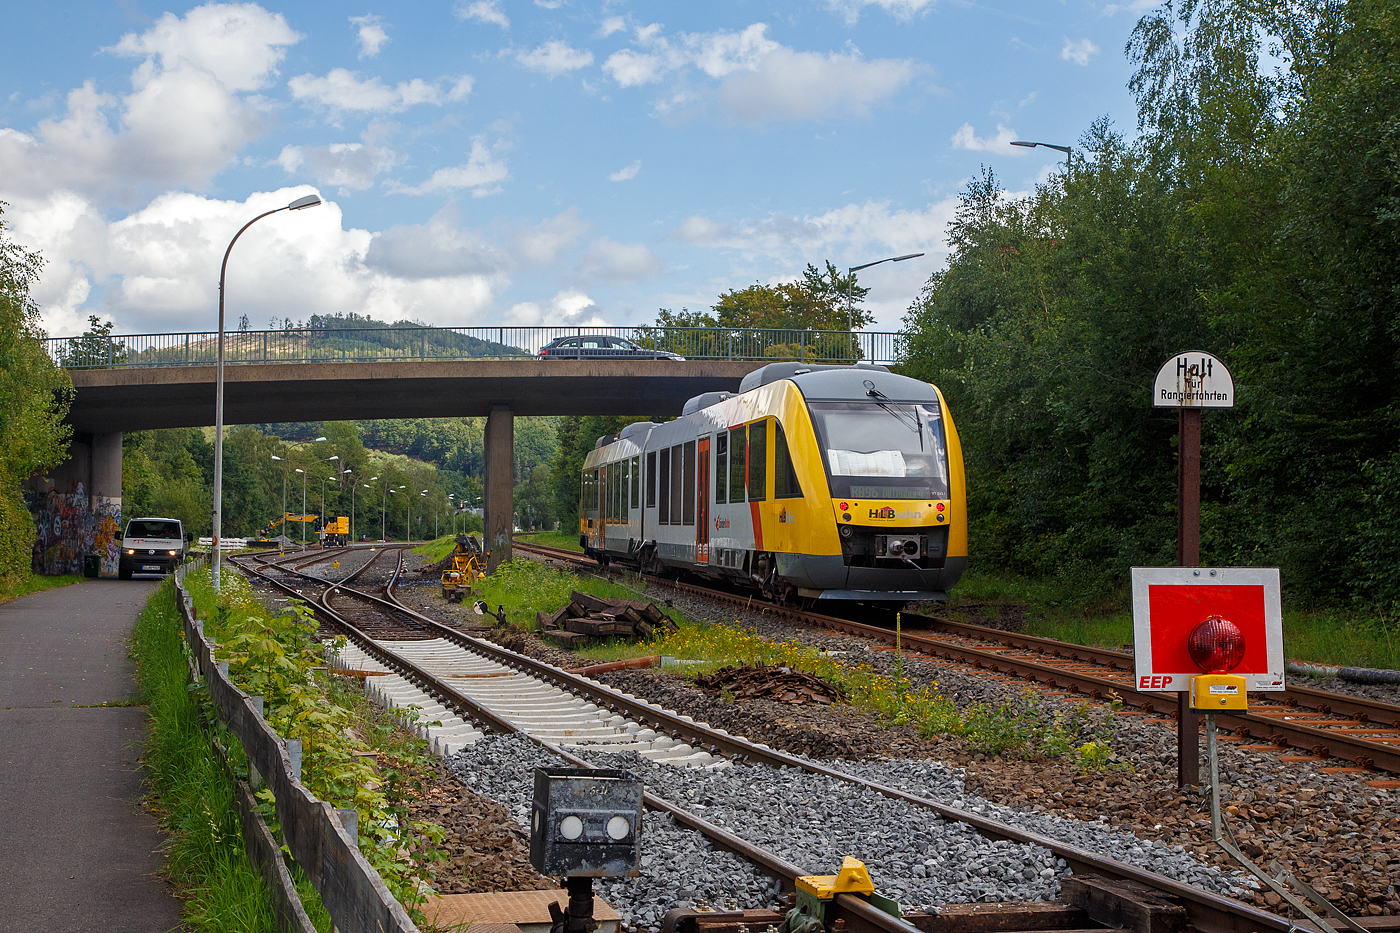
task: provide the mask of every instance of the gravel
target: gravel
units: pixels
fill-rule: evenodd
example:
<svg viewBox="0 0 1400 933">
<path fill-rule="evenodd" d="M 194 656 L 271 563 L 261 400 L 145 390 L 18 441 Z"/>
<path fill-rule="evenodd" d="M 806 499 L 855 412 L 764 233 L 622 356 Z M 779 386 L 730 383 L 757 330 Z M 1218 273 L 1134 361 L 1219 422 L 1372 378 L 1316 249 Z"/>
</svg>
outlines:
<svg viewBox="0 0 1400 933">
<path fill-rule="evenodd" d="M 663 915 L 673 907 L 689 907 L 701 901 L 713 906 L 774 907 L 781 890 L 778 881 L 734 854 L 713 848 L 700 834 L 676 825 L 668 814 L 644 813 L 640 875 L 634 878 L 606 879 L 595 882 L 595 891 L 633 927 L 651 930 L 659 929 Z M 488 736 L 445 761 L 469 789 L 504 806 L 521 827 L 528 827 L 533 785 L 533 767 L 559 765 L 561 761 L 520 736 Z M 632 755 L 629 764 L 645 761 Z"/>
<path fill-rule="evenodd" d="M 986 839 L 968 825 L 947 822 L 931 811 L 817 773 L 753 764 L 713 772 L 657 765 L 635 754 L 583 751 L 598 766 L 630 769 L 644 780 L 648 790 L 814 873 L 835 873 L 846 854 L 865 861 L 880 892 L 910 909 L 933 911 L 943 904 L 1051 900 L 1058 896 L 1061 877 L 1069 872 L 1064 861 L 1040 846 Z M 669 817 L 648 814 L 644 830 L 642 876 L 600 883 L 600 893 L 631 924 L 652 929 L 667 910 L 700 901 L 724 907 L 730 900 L 740 907 L 768 906 L 777 892 L 776 883 L 736 857 L 712 848 L 696 834 L 675 826 Z M 1110 830 L 1105 826 L 999 807 L 967 793 L 958 772 L 932 760 L 872 763 L 839 763 L 845 770 L 1112 856 L 1222 894 L 1239 893 L 1229 877 L 1182 852 Z M 489 737 L 448 762 L 471 789 L 503 804 L 522 825 L 528 822 L 532 767 L 555 760 L 519 737 Z"/>
</svg>

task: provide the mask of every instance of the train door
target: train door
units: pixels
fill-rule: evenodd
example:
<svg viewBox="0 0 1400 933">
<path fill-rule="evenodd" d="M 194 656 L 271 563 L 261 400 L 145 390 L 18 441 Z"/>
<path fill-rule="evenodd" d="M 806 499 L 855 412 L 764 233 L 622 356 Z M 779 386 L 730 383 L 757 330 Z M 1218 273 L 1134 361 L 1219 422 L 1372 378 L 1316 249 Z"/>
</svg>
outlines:
<svg viewBox="0 0 1400 933">
<path fill-rule="evenodd" d="M 710 436 L 699 438 L 697 457 L 696 484 L 696 500 L 697 504 L 696 521 L 696 563 L 709 563 L 709 513 L 710 491 Z"/>
<path fill-rule="evenodd" d="M 594 534 L 590 534 L 590 546 L 601 550 L 605 548 L 606 526 L 609 517 L 607 508 L 608 498 L 608 468 L 605 464 L 595 471 L 596 478 L 596 501 L 598 520 L 594 526 Z"/>
</svg>

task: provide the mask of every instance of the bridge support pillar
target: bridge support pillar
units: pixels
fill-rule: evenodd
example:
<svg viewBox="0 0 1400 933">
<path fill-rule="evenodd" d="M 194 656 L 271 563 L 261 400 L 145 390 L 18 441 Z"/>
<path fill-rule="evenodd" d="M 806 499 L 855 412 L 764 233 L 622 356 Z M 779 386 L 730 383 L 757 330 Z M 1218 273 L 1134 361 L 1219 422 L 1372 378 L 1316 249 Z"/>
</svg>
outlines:
<svg viewBox="0 0 1400 933">
<path fill-rule="evenodd" d="M 486 572 L 493 573 L 497 566 L 511 557 L 511 538 L 513 527 L 514 450 L 513 413 L 508 405 L 493 405 L 486 424 L 484 442 L 485 452 L 484 538 L 488 555 Z"/>
<path fill-rule="evenodd" d="M 37 533 L 32 569 L 46 575 L 83 574 L 83 557 L 94 554 L 99 556 L 99 576 L 117 577 L 121 535 L 122 469 L 122 432 L 92 433 L 75 433 L 69 445 L 68 458 L 45 475 L 32 477 L 25 487 Z"/>
</svg>

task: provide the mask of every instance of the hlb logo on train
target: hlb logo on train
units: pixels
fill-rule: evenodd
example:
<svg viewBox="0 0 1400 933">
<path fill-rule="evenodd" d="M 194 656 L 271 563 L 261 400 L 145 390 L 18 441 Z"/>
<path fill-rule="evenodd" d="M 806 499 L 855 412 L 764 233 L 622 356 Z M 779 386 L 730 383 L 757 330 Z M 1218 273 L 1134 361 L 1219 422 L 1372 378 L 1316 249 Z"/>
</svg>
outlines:
<svg viewBox="0 0 1400 933">
<path fill-rule="evenodd" d="M 897 519 L 918 521 L 922 519 L 922 511 L 898 511 L 892 507 L 886 506 L 887 507 L 869 509 L 869 518 L 889 520 Z"/>
</svg>

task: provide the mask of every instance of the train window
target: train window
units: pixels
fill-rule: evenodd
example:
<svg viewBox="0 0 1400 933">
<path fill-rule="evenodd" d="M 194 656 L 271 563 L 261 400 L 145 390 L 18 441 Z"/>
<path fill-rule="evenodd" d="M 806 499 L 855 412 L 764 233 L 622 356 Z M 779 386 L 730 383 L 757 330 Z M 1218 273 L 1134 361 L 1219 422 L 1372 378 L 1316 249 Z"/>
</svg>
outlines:
<svg viewBox="0 0 1400 933">
<path fill-rule="evenodd" d="M 671 487 L 671 451 L 664 449 L 660 453 L 659 478 L 659 500 L 658 523 L 664 525 L 670 523 Z"/>
<path fill-rule="evenodd" d="M 722 504 L 727 502 L 728 458 L 728 432 L 719 432 L 715 438 L 715 464 L 713 473 L 715 485 L 715 495 L 714 500 L 716 504 Z"/>
<path fill-rule="evenodd" d="M 746 451 L 747 444 L 746 437 L 746 428 L 742 426 L 732 429 L 729 433 L 730 465 L 729 482 L 729 501 L 732 503 L 745 501 Z"/>
<path fill-rule="evenodd" d="M 647 454 L 646 461 L 646 508 L 655 508 L 657 503 L 657 463 L 656 452 L 652 451 Z"/>
<path fill-rule="evenodd" d="M 774 499 L 800 498 L 803 496 L 781 423 L 775 420 L 774 453 Z"/>
<path fill-rule="evenodd" d="M 640 467 L 640 457 L 633 456 L 630 462 L 630 505 L 631 509 L 638 509 L 640 504 L 640 492 L 641 488 Z"/>
<path fill-rule="evenodd" d="M 767 439 L 767 419 L 749 424 L 748 437 L 748 472 L 747 481 L 749 501 L 764 501 L 767 497 L 766 465 Z"/>
<path fill-rule="evenodd" d="M 684 443 L 683 490 L 682 525 L 693 526 L 695 522 L 696 490 L 696 466 L 697 442 L 692 440 Z"/>
<path fill-rule="evenodd" d="M 675 445 L 670 450 L 671 481 L 670 494 L 670 514 L 671 524 L 680 524 L 682 519 L 682 491 L 683 487 L 682 478 L 683 471 L 682 458 L 682 445 Z"/>
</svg>

